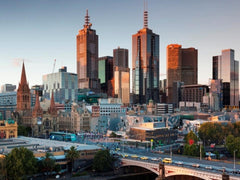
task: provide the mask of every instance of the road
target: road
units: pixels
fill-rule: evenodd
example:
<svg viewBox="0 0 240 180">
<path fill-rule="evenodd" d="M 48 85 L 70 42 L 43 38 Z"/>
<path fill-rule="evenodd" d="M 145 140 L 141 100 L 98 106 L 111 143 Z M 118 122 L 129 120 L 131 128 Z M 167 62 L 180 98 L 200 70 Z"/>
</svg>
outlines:
<svg viewBox="0 0 240 180">
<path fill-rule="evenodd" d="M 172 164 L 177 166 L 181 166 L 191 168 L 198 168 L 203 169 L 206 171 L 215 171 L 219 173 L 221 172 L 221 174 L 224 168 L 227 173 L 232 173 L 234 170 L 234 166 L 233 162 L 229 162 L 229 163 L 222 161 L 209 161 L 204 159 L 200 160 L 199 158 L 196 158 L 179 155 L 172 154 L 172 156 L 169 155 L 171 154 L 162 154 L 150 151 L 150 149 L 130 148 L 132 147 L 125 146 L 124 145 L 117 142 L 110 141 L 108 138 L 99 138 L 95 139 L 87 138 L 82 139 L 78 138 L 80 143 L 93 144 L 101 146 L 101 147 L 110 149 L 113 153 L 125 154 L 129 154 L 127 158 L 131 158 L 132 155 L 136 155 L 138 156 L 138 160 L 150 162 L 155 163 L 160 163 L 158 162 L 150 160 L 153 159 L 158 158 L 156 159 L 172 158 Z M 235 164 L 235 172 L 238 172 L 240 177 L 240 166 L 239 164 Z M 143 159 L 139 158 L 144 156 L 149 158 L 146 160 L 141 160 Z M 119 151 L 115 152 L 117 147 Z"/>
</svg>

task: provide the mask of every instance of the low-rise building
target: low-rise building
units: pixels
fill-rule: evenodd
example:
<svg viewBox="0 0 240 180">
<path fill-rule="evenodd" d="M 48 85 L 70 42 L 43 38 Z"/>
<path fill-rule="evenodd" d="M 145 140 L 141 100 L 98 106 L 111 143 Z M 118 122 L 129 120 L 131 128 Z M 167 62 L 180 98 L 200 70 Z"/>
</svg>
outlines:
<svg viewBox="0 0 240 180">
<path fill-rule="evenodd" d="M 17 137 L 18 133 L 17 135 L 18 130 L 17 132 L 18 127 L 17 122 L 11 119 L 6 120 L 2 120 L 2 116 L 0 112 L 0 139 L 7 139 L 15 137 Z"/>
<path fill-rule="evenodd" d="M 160 141 L 162 142 L 160 143 L 169 144 L 175 142 L 176 139 L 177 141 L 177 134 L 178 134 L 177 130 L 171 129 L 167 127 L 166 126 L 164 122 L 152 122 L 148 123 L 142 123 L 140 126 L 136 127 L 131 127 L 129 132 L 131 140 L 132 139 L 143 140 L 150 141 L 152 140 L 157 143 Z"/>
</svg>

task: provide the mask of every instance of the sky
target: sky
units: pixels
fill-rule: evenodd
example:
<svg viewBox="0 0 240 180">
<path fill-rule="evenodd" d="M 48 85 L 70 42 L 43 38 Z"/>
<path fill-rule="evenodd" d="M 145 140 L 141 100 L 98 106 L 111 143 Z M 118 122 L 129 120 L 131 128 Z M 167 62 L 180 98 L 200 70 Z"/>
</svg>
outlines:
<svg viewBox="0 0 240 180">
<path fill-rule="evenodd" d="M 8 1 L 0 0 L 0 86 L 7 83 L 17 85 L 17 87 L 20 80 L 22 62 L 25 61 L 26 75 L 30 86 L 38 84 L 42 84 L 42 76 L 53 72 L 54 60 L 56 58 L 55 73 L 62 66 L 67 66 L 69 72 L 76 73 L 76 36 L 79 30 L 83 28 L 86 9 L 88 10 L 93 29 L 95 29 L 99 37 L 99 57 L 104 56 L 112 56 L 115 48 L 119 47 L 129 49 L 129 64 L 131 68 L 132 55 L 131 51 L 132 47 L 132 35 L 143 27 L 143 20 L 144 0 L 67 0 L 41 0 L 37 1 L 29 0 L 14 0 Z M 198 49 L 198 84 L 208 84 L 209 80 L 212 76 L 212 56 L 220 55 L 222 50 L 231 48 L 235 50 L 235 59 L 240 61 L 240 25 L 239 21 L 240 17 L 240 0 L 175 0 L 148 0 L 148 26 L 155 33 L 160 35 L 160 79 L 166 78 L 166 48 L 168 44 L 181 44 L 183 48 L 193 47 Z"/>
</svg>

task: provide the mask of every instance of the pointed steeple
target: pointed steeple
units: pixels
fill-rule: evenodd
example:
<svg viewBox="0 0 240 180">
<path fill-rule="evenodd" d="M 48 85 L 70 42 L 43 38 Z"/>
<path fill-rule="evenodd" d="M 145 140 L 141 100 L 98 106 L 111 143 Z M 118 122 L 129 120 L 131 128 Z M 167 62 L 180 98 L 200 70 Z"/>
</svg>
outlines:
<svg viewBox="0 0 240 180">
<path fill-rule="evenodd" d="M 39 109 L 40 107 L 39 96 L 37 91 L 36 96 L 35 106 L 34 109 Z"/>
<path fill-rule="evenodd" d="M 31 98 L 29 86 L 28 86 L 25 70 L 25 66 L 23 61 L 22 69 L 21 80 L 20 80 L 17 92 L 17 109 L 18 111 L 22 111 L 25 110 L 23 111 L 30 110 L 31 108 L 31 101 L 30 96 Z"/>
<path fill-rule="evenodd" d="M 35 105 L 33 111 L 33 117 L 37 117 L 42 116 L 43 112 L 43 111 L 40 105 L 38 91 L 36 94 L 36 98 Z"/>
<path fill-rule="evenodd" d="M 26 75 L 25 70 L 25 66 L 23 61 L 22 70 L 21 79 L 20 84 L 27 84 Z"/>
<path fill-rule="evenodd" d="M 57 109 L 55 105 L 54 97 L 53 90 L 52 92 L 50 106 L 48 110 L 50 114 L 55 115 L 57 115 Z"/>
</svg>

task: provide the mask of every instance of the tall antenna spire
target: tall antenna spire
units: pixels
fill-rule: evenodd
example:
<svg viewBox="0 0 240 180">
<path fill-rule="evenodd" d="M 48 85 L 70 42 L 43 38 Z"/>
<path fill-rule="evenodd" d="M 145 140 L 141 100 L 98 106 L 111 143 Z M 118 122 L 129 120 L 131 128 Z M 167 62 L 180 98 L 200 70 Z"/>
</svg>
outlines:
<svg viewBox="0 0 240 180">
<path fill-rule="evenodd" d="M 89 24 L 90 17 L 88 15 L 88 8 L 86 11 L 85 22 L 85 26 L 88 26 Z"/>
<path fill-rule="evenodd" d="M 144 0 L 144 28 L 148 28 L 148 15 L 147 6 L 147 2 Z"/>
</svg>

